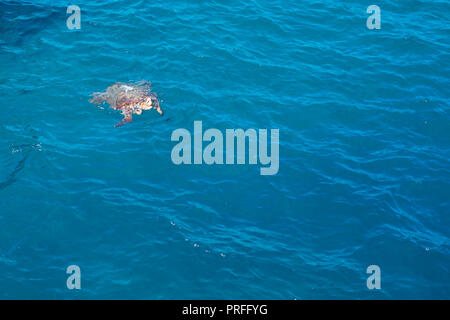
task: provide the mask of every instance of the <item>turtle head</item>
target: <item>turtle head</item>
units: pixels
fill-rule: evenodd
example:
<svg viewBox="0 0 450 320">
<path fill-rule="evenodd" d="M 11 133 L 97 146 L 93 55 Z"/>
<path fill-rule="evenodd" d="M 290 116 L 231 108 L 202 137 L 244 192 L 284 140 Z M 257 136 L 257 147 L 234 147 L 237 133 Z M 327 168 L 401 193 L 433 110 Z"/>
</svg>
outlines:
<svg viewBox="0 0 450 320">
<path fill-rule="evenodd" d="M 152 109 L 152 101 L 150 97 L 146 97 L 148 98 L 144 99 L 140 105 L 143 110 L 148 110 Z"/>
</svg>

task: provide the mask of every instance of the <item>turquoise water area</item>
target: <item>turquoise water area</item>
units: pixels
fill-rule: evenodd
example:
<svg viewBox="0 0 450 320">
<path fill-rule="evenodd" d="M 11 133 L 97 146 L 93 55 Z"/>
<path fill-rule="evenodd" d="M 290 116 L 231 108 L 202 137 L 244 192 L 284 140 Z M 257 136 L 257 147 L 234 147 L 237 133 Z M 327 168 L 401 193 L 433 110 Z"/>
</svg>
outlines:
<svg viewBox="0 0 450 320">
<path fill-rule="evenodd" d="M 304 1 L 280 0 L 152 1 L 110 0 L 88 1 L 0 1 L 0 298 L 99 299 L 398 299 L 402 298 L 448 299 L 450 295 L 450 191 L 449 2 L 425 0 L 397 1 Z M 274 176 L 260 176 L 260 165 L 173 165 L 171 133 L 180 127 L 192 131 L 195 120 L 202 120 L 204 129 L 280 129 L 280 171 Z M 161 100 L 164 116 L 147 111 L 122 128 L 113 128 L 121 118 L 119 112 L 89 104 L 89 95 L 119 81 L 127 82 L 150 79 Z M 66 25 L 68 4 L 77 4 L 81 10 L 81 30 L 69 30 Z M 381 30 L 368 30 L 366 8 L 373 3 L 381 8 Z M 68 290 L 66 268 L 73 263 L 81 268 L 81 290 Z M 381 270 L 381 290 L 369 290 L 366 285 L 368 265 L 378 265 Z"/>
</svg>

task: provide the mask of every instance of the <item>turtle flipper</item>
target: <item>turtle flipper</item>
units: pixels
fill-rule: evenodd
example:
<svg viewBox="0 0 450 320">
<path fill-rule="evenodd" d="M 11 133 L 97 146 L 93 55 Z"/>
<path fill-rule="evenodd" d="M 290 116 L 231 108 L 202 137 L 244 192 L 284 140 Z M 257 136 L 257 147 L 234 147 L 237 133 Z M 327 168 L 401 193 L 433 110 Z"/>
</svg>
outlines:
<svg viewBox="0 0 450 320">
<path fill-rule="evenodd" d="M 160 109 L 160 104 L 158 99 L 156 95 L 157 94 L 151 94 L 152 104 L 153 108 L 162 116 L 163 114 L 163 112 L 161 108 Z"/>
<path fill-rule="evenodd" d="M 117 124 L 116 123 L 114 127 L 120 127 L 128 123 L 132 122 L 132 114 L 125 114 L 123 119 L 119 122 Z"/>
<path fill-rule="evenodd" d="M 163 112 L 159 105 L 159 103 L 156 108 L 156 110 L 162 117 L 163 113 Z"/>
</svg>

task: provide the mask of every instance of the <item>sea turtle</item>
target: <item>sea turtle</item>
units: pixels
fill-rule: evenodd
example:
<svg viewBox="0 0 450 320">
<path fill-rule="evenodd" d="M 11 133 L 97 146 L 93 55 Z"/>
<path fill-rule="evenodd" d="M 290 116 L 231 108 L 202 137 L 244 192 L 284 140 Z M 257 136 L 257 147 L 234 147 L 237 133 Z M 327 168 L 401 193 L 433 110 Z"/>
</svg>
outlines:
<svg viewBox="0 0 450 320">
<path fill-rule="evenodd" d="M 151 84 L 147 81 L 142 81 L 138 83 L 125 83 L 119 82 L 114 84 L 107 88 L 105 92 L 98 92 L 92 93 L 93 97 L 89 102 L 96 104 L 101 104 L 106 101 L 110 106 L 112 108 L 116 110 L 121 110 L 122 114 L 124 117 L 120 122 L 115 125 L 116 128 L 132 121 L 132 114 L 141 114 L 143 110 L 155 109 L 161 115 L 163 115 L 156 93 L 150 93 Z"/>
</svg>

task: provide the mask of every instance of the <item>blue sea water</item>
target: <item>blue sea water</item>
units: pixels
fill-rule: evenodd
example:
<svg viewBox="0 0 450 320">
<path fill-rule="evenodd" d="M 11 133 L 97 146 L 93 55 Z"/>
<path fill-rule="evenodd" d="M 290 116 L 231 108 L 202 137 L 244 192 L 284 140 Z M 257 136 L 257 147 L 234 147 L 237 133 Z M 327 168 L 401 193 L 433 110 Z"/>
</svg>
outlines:
<svg viewBox="0 0 450 320">
<path fill-rule="evenodd" d="M 450 191 L 449 2 L 436 0 L 364 1 L 221 0 L 211 1 L 136 0 L 0 1 L 0 298 L 99 299 L 446 299 L 450 298 Z M 173 165 L 171 133 L 178 128 L 193 130 L 193 121 L 202 120 L 204 128 L 233 129 L 280 129 L 280 167 L 277 176 L 260 176 L 260 165 Z M 165 117 L 147 111 L 122 128 L 112 127 L 122 118 L 116 110 L 97 108 L 88 102 L 89 95 L 119 81 L 125 82 L 149 79 L 161 99 Z M 367 7 L 373 3 L 381 7 L 381 30 L 366 29 Z M 81 9 L 81 30 L 68 30 L 66 7 L 76 3 Z M 369 290 L 366 285 L 368 265 L 378 265 L 381 270 L 381 290 Z M 81 268 L 81 290 L 68 290 L 66 268 L 74 264 Z"/>
</svg>

